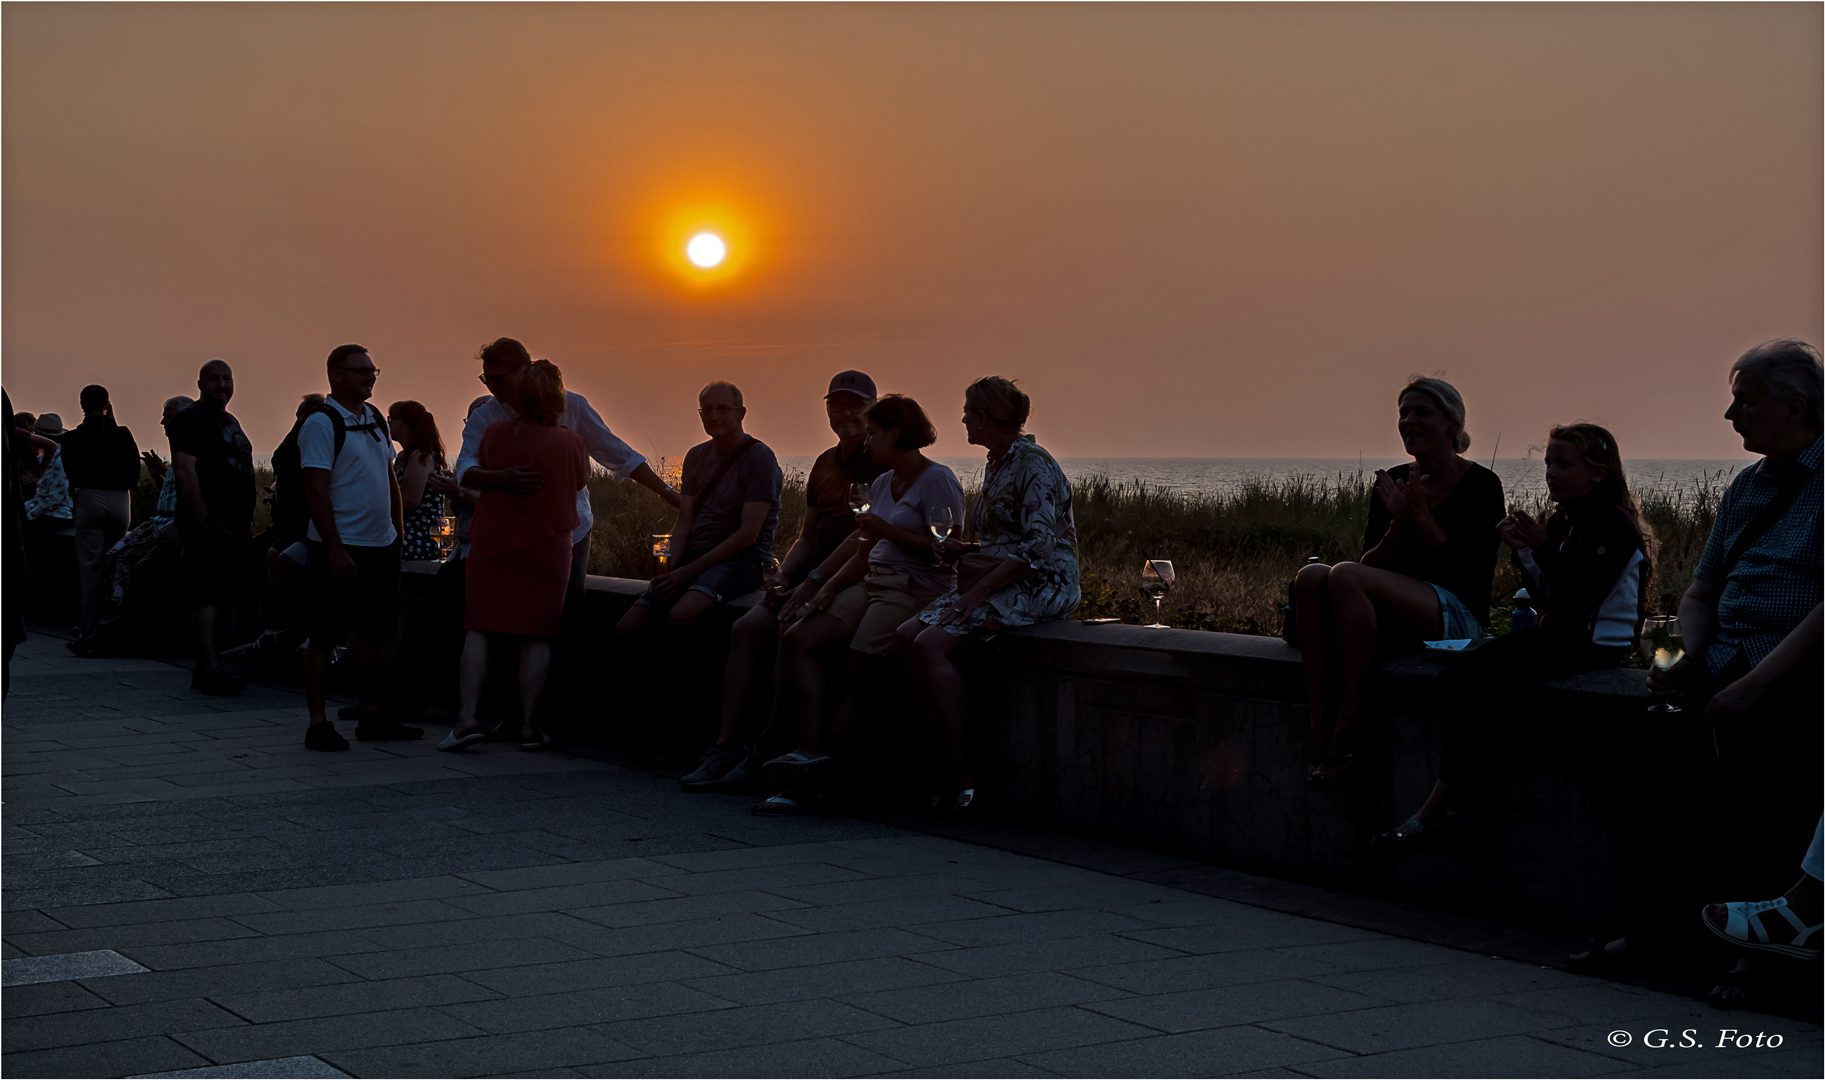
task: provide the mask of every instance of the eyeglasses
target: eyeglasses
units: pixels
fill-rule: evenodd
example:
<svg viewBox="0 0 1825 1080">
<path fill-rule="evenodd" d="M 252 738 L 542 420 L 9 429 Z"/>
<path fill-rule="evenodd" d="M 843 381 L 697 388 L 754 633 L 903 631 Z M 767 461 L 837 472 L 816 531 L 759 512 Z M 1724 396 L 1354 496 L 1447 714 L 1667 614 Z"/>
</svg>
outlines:
<svg viewBox="0 0 1825 1080">
<path fill-rule="evenodd" d="M 698 411 L 701 416 L 712 416 L 733 414 L 744 410 L 743 406 L 713 405 L 714 406 L 701 407 Z"/>
<path fill-rule="evenodd" d="M 342 371 L 360 375 L 369 375 L 377 377 L 380 373 L 380 369 L 373 367 L 363 368 L 344 366 L 336 366 L 330 370 Z"/>
<path fill-rule="evenodd" d="M 491 386 L 496 382 L 501 381 L 507 376 L 503 375 L 495 375 L 491 376 L 485 373 L 477 376 L 478 380 L 485 385 Z"/>
</svg>

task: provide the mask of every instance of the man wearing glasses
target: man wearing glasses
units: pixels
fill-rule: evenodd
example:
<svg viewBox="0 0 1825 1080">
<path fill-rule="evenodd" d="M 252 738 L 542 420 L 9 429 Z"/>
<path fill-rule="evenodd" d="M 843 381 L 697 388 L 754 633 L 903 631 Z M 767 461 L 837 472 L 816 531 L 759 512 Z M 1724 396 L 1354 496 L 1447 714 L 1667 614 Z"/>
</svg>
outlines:
<svg viewBox="0 0 1825 1080">
<path fill-rule="evenodd" d="M 402 502 L 392 467 L 394 449 L 384 417 L 369 403 L 379 372 L 364 346 L 349 344 L 334 348 L 327 361 L 330 392 L 323 405 L 303 421 L 298 440 L 309 523 L 307 530 L 307 573 L 310 584 L 309 642 L 304 666 L 309 721 L 306 748 L 326 751 L 347 750 L 349 745 L 325 714 L 325 676 L 332 651 L 352 632 L 351 650 L 358 669 L 360 700 L 357 739 L 418 738 L 423 730 L 382 719 L 376 683 L 382 646 L 394 631 L 398 607 Z"/>
<path fill-rule="evenodd" d="M 484 368 L 479 378 L 492 396 L 473 406 L 464 424 L 462 444 L 453 472 L 458 481 L 478 464 L 482 435 L 492 423 L 517 416 L 515 408 L 500 399 L 509 380 L 531 364 L 530 354 L 519 340 L 503 337 L 483 347 L 478 356 Z M 559 426 L 581 435 L 591 458 L 620 480 L 632 480 L 654 492 L 675 508 L 680 498 L 652 471 L 645 458 L 615 436 L 585 397 L 567 389 L 565 409 Z M 571 577 L 566 600 L 566 614 L 570 616 L 583 595 L 593 516 L 587 487 L 577 493 L 578 525 L 574 531 Z M 538 490 L 542 480 L 537 472 L 517 466 L 505 471 L 516 474 L 513 487 L 524 494 Z"/>
</svg>

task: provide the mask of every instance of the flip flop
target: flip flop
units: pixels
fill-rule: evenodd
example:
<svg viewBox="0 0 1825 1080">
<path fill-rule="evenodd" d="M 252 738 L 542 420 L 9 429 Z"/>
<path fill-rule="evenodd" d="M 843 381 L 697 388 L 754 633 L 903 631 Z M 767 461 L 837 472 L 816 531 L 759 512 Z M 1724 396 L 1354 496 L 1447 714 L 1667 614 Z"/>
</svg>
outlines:
<svg viewBox="0 0 1825 1080">
<path fill-rule="evenodd" d="M 522 751 L 533 752 L 545 750 L 553 745 L 553 740 L 549 735 L 540 731 L 538 740 L 526 741 L 521 741 L 519 747 Z"/>
<path fill-rule="evenodd" d="M 464 736 L 458 737 L 453 729 L 437 746 L 436 750 L 450 752 L 462 751 L 486 739 L 487 732 L 477 731 Z"/>
<path fill-rule="evenodd" d="M 1412 817 L 1396 829 L 1377 835 L 1372 842 L 1374 847 L 1383 854 L 1397 860 L 1416 854 L 1428 845 L 1430 828 L 1417 817 Z"/>
</svg>

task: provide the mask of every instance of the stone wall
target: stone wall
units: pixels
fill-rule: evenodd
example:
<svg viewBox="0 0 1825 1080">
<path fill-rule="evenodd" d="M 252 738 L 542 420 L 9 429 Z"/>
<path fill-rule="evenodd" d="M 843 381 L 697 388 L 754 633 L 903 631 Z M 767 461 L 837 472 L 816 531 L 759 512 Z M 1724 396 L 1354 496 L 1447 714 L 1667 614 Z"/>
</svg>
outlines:
<svg viewBox="0 0 1825 1080">
<path fill-rule="evenodd" d="M 1496 740 L 1505 768 L 1480 803 L 1473 843 L 1392 863 L 1373 852 L 1370 838 L 1404 820 L 1428 792 L 1440 760 L 1439 720 L 1455 703 L 1437 699 L 1437 675 L 1457 657 L 1428 652 L 1379 664 L 1366 689 L 1367 708 L 1353 783 L 1327 794 L 1309 791 L 1307 713 L 1298 653 L 1276 638 L 1062 621 L 1014 633 L 971 663 L 974 740 L 981 749 L 983 792 L 997 811 L 1019 821 L 1177 851 L 1236 869 L 1570 930 L 1598 927 L 1616 914 L 1617 901 L 1608 798 L 1609 749 L 1619 733 L 1639 724 L 1646 704 L 1644 672 L 1615 670 L 1560 679 L 1516 706 L 1526 720 L 1465 717 L 1500 726 Z M 603 637 L 646 583 L 592 576 L 588 593 L 590 637 Z M 418 588 L 433 564 L 408 565 L 408 592 Z"/>
</svg>

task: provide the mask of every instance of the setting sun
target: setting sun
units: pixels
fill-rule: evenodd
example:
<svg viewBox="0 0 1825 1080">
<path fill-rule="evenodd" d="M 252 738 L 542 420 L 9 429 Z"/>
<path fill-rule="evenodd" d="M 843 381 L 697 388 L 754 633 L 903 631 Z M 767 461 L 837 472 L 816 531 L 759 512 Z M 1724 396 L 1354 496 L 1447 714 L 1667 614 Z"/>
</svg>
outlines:
<svg viewBox="0 0 1825 1080">
<path fill-rule="evenodd" d="M 725 242 L 715 234 L 705 232 L 692 237 L 686 248 L 686 256 L 694 266 L 704 269 L 714 268 L 722 263 L 727 253 Z"/>
</svg>

